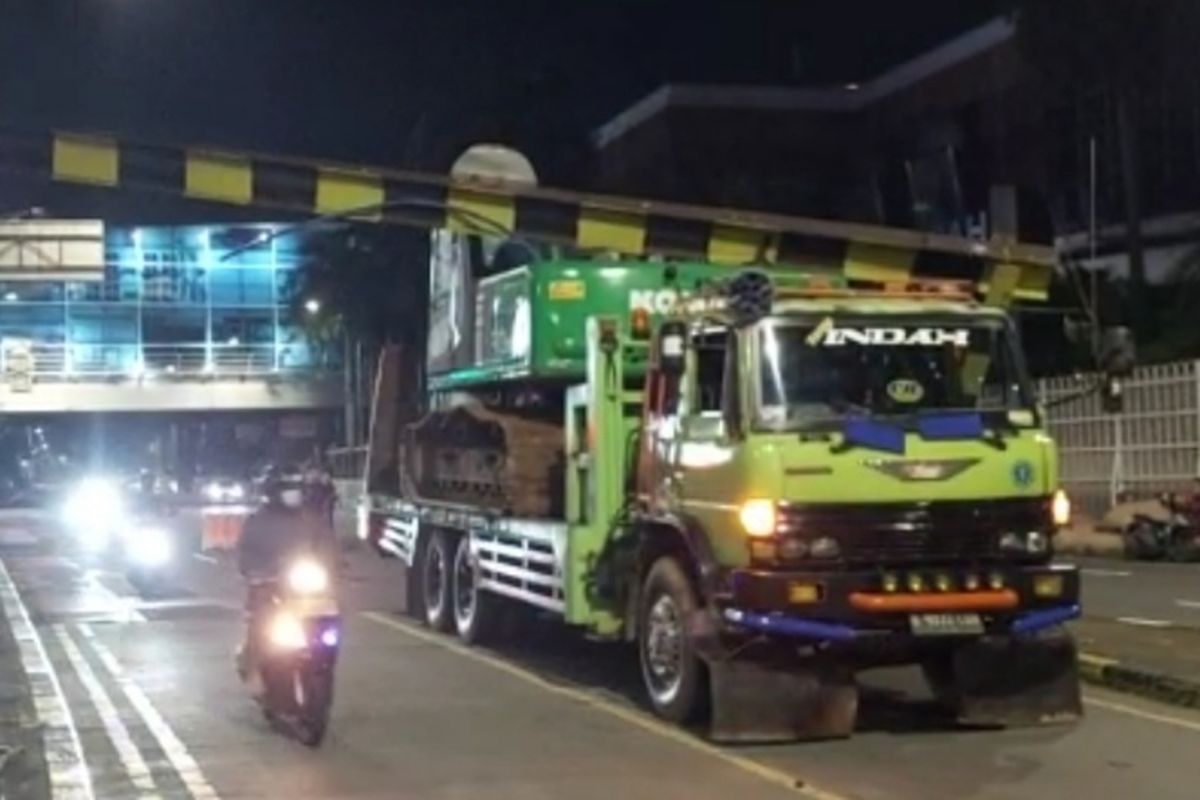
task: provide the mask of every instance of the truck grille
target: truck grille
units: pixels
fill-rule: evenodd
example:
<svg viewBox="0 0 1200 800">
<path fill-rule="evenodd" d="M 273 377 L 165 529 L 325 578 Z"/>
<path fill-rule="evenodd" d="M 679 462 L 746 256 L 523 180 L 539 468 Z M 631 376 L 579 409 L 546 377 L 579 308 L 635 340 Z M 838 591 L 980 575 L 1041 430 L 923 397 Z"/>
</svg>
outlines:
<svg viewBox="0 0 1200 800">
<path fill-rule="evenodd" d="M 898 563 L 988 560 L 1000 558 L 997 540 L 1003 531 L 1023 532 L 1034 530 L 1050 531 L 1048 501 L 1039 499 L 975 501 L 937 501 L 920 503 L 852 505 L 785 505 L 780 511 L 779 530 L 780 536 L 798 535 L 808 539 L 820 536 L 834 536 L 841 546 L 842 562 L 869 563 Z"/>
</svg>

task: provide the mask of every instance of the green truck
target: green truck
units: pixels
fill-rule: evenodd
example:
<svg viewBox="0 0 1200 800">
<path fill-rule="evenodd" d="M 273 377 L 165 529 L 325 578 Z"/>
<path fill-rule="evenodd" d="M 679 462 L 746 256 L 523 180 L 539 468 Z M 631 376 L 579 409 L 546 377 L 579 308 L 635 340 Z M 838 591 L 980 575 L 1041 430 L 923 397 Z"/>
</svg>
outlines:
<svg viewBox="0 0 1200 800">
<path fill-rule="evenodd" d="M 1080 614 L 1079 572 L 1053 560 L 1053 534 L 1069 517 L 1069 502 L 1059 487 L 1056 451 L 1024 365 L 1018 332 L 996 297 L 1020 298 L 1026 279 L 995 259 L 962 257 L 971 243 L 957 242 L 929 262 L 966 281 L 924 278 L 910 265 L 847 255 L 840 270 L 814 258 L 810 267 L 750 266 L 579 255 L 522 241 L 437 231 L 432 236 L 428 352 L 423 365 L 390 351 L 380 359 L 359 535 L 406 567 L 408 611 L 433 628 L 474 643 L 499 634 L 501 616 L 529 606 L 595 638 L 636 643 L 646 696 L 655 714 L 683 724 L 703 722 L 718 742 L 848 736 L 856 723 L 858 671 L 882 665 L 919 664 L 933 692 L 967 723 L 1012 725 L 1074 720 L 1081 712 L 1074 644 L 1063 624 Z M 940 252 L 919 235 L 891 231 L 891 248 Z"/>
</svg>

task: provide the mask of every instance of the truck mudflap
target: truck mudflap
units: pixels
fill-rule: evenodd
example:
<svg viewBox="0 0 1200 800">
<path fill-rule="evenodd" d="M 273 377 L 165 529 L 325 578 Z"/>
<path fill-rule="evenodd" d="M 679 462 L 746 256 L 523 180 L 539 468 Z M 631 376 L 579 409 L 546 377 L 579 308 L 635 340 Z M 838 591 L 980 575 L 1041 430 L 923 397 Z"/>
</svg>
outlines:
<svg viewBox="0 0 1200 800">
<path fill-rule="evenodd" d="M 849 737 L 854 730 L 858 707 L 858 688 L 851 671 L 840 665 L 820 659 L 805 659 L 779 648 L 765 648 L 763 652 L 744 651 L 731 658 L 709 661 L 711 700 L 710 739 L 719 743 L 761 743 Z"/>
<path fill-rule="evenodd" d="M 1072 636 L 1063 628 L 1052 628 L 1035 635 L 986 636 L 956 647 L 952 654 L 953 687 L 952 696 L 959 723 L 967 725 L 1012 727 L 1070 723 L 1080 719 L 1083 713 L 1075 643 Z"/>
</svg>

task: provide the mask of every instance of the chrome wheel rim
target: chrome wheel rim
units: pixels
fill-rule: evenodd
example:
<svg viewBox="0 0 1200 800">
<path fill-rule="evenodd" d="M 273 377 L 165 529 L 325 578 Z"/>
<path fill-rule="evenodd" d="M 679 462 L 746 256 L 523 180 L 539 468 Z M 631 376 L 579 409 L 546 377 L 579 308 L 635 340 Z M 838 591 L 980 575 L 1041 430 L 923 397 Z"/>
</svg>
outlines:
<svg viewBox="0 0 1200 800">
<path fill-rule="evenodd" d="M 663 594 L 654 601 L 647 616 L 643 648 L 644 671 L 650 694 L 656 703 L 663 705 L 670 703 L 678 694 L 682 681 L 684 669 L 683 627 L 682 616 L 676 603 L 670 595 Z"/>
</svg>

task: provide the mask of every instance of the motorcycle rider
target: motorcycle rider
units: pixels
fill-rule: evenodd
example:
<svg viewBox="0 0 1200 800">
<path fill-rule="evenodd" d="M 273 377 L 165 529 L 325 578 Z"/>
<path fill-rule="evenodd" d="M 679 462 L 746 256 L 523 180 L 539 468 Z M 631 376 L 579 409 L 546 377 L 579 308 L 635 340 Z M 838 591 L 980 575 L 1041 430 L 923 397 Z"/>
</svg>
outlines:
<svg viewBox="0 0 1200 800">
<path fill-rule="evenodd" d="M 247 518 L 238 542 L 238 563 L 240 574 L 248 581 L 246 602 L 247 622 L 245 638 L 238 652 L 237 667 L 242 680 L 251 679 L 253 693 L 261 691 L 257 667 L 261 623 L 272 599 L 274 589 L 269 582 L 277 578 L 291 557 L 303 551 L 318 558 L 332 574 L 337 563 L 336 554 L 329 544 L 334 540 L 324 519 L 307 508 L 305 502 L 304 481 L 298 476 L 285 476 L 273 470 L 263 482 L 264 504 Z M 265 578 L 269 583 L 255 583 Z"/>
</svg>

